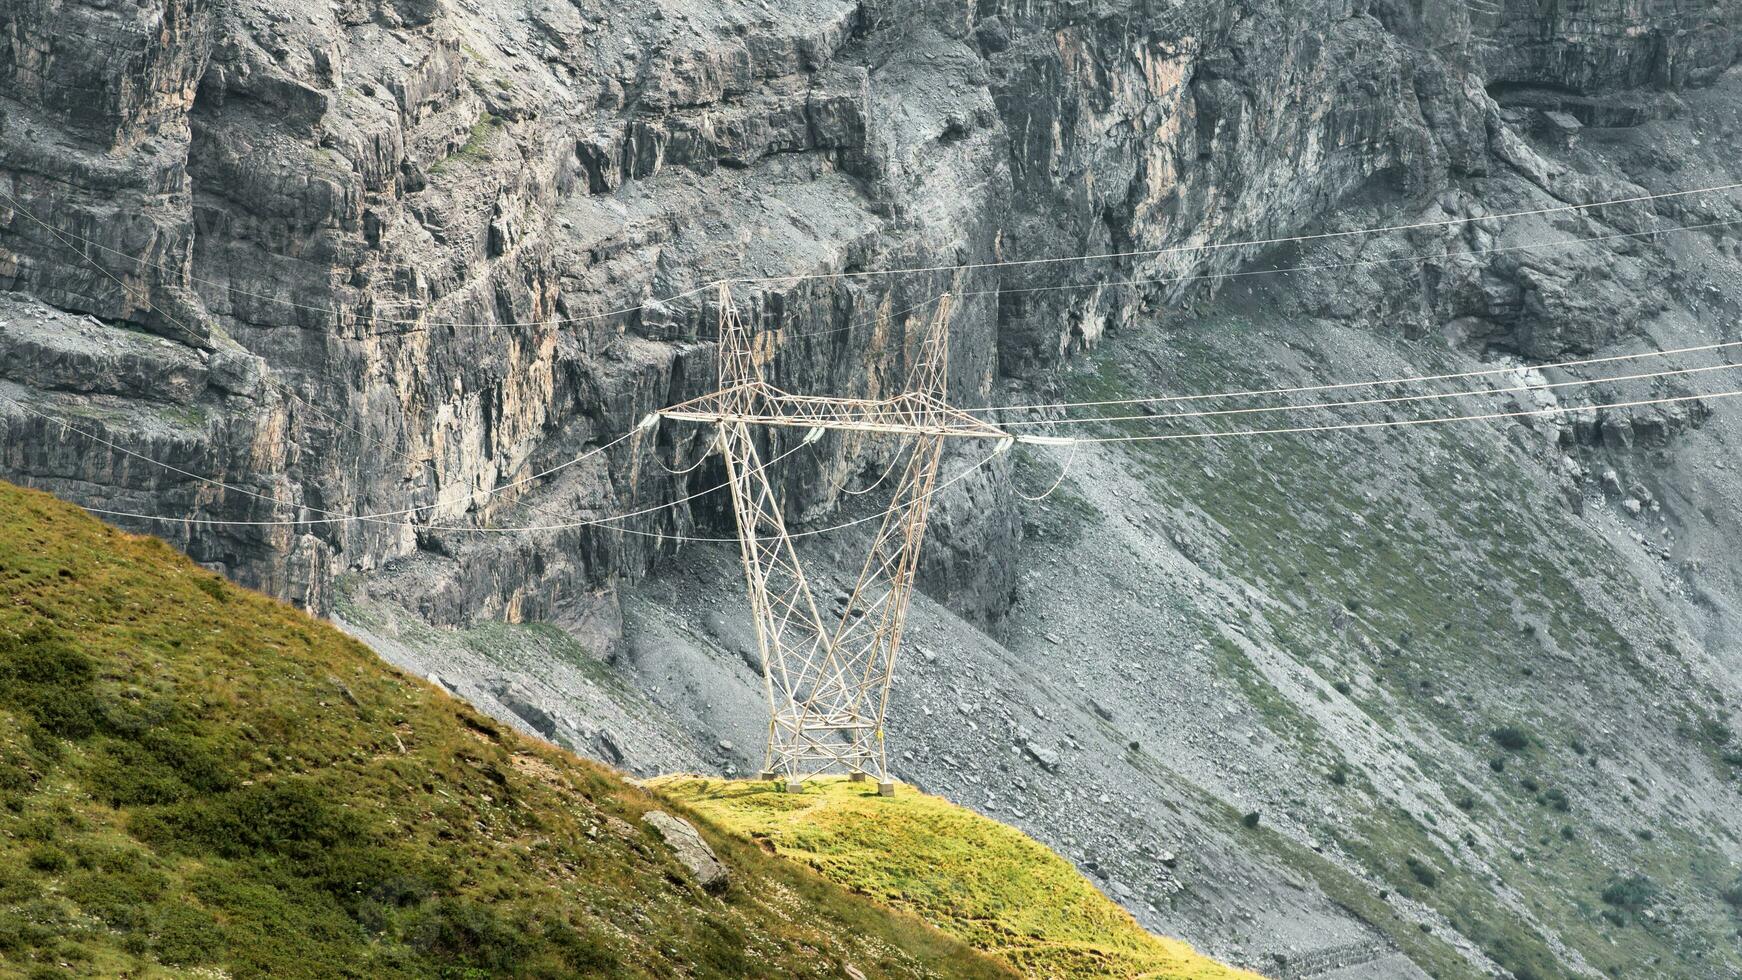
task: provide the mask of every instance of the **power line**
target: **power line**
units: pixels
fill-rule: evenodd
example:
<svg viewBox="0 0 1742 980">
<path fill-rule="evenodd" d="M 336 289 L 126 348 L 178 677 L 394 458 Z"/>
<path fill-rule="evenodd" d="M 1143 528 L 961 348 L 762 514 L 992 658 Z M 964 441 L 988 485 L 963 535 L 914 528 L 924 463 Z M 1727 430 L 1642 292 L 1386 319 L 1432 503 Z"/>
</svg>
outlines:
<svg viewBox="0 0 1742 980">
<path fill-rule="evenodd" d="M 1426 256 L 1395 256 L 1391 258 L 1369 259 L 1347 263 L 1320 263 L 1320 265 L 1292 266 L 1270 270 L 1243 270 L 1239 272 L 1217 273 L 1200 273 L 1183 277 L 1167 277 L 1160 279 L 1121 280 L 1117 282 L 1093 282 L 1089 284 L 1045 285 L 1041 287 L 1020 287 L 1016 289 L 985 289 L 981 291 L 965 292 L 964 296 L 1000 296 L 1014 292 L 1056 291 L 1056 289 L 1089 289 L 1114 285 L 1176 284 L 1180 282 L 1196 282 L 1200 280 L 1225 279 L 1240 279 L 1254 275 L 1278 275 L 1282 273 L 1305 272 L 1322 272 L 1377 265 L 1391 265 L 1446 258 L 1466 258 L 1506 252 L 1538 251 L 1594 242 L 1608 242 L 1622 238 L 1654 237 L 1665 233 L 1696 232 L 1719 226 L 1730 226 L 1742 223 L 1742 219 L 1728 219 L 1728 221 L 1712 221 L 1703 225 L 1674 226 L 1646 232 L 1617 233 L 1617 235 L 1600 235 L 1596 237 L 1578 238 L 1556 242 L 1538 242 L 1538 244 L 1506 245 L 1489 249 L 1475 249 L 1471 251 L 1443 252 Z M 1122 406 L 1126 404 L 1159 404 L 1163 402 L 1189 402 L 1193 400 L 1230 399 L 1252 395 L 1278 395 L 1284 393 L 1326 392 L 1326 390 L 1344 390 L 1366 386 L 1402 385 L 1402 383 L 1419 383 L 1423 381 L 1441 381 L 1447 379 L 1474 378 L 1509 373 L 1510 366 L 1492 371 L 1472 371 L 1472 373 L 1446 374 L 1439 376 L 1419 376 L 1415 378 L 1384 379 L 1380 381 L 1350 381 L 1336 385 L 1313 385 L 1294 388 L 1275 388 L 1250 392 L 1219 392 L 1202 395 L 1166 395 L 1149 399 L 1128 399 L 1100 400 L 1096 402 L 1053 402 L 1049 404 L 1031 404 L 1027 406 L 995 406 L 971 407 L 961 410 L 969 413 L 1006 413 L 1028 409 L 1072 409 L 1076 407 L 1099 407 Z M 782 331 L 787 339 L 814 338 L 845 331 L 884 319 L 896 319 L 935 304 L 947 293 L 942 292 L 936 296 L 894 313 L 881 313 L 826 331 L 794 332 Z M 1643 357 L 1660 357 L 1674 353 L 1700 352 L 1700 350 L 1722 350 L 1731 346 L 1742 346 L 1742 340 L 1734 343 L 1720 343 L 1716 345 L 1694 346 L 1661 352 L 1650 352 L 1599 359 L 1566 360 L 1552 364 L 1542 364 L 1541 368 L 1584 366 L 1588 364 L 1601 364 L 1615 360 L 1643 359 Z M 1259 413 L 1266 411 L 1287 411 L 1291 406 L 1260 409 L 1232 409 L 1202 413 L 1147 414 L 1143 416 L 1113 416 L 1109 421 L 1145 420 L 1150 417 L 1161 421 L 1170 418 L 1195 418 L 1220 414 L 1236 414 Z M 1297 407 L 1330 407 L 1363 406 L 1367 404 L 1384 404 L 1388 402 L 1404 402 L 1408 400 L 1441 399 L 1463 395 L 1482 395 L 1496 390 L 1484 390 L 1484 392 L 1440 393 L 1395 399 L 1365 399 Z M 368 440 L 368 435 L 332 416 L 280 383 L 267 378 L 268 382 L 326 420 Z M 531 476 L 482 492 L 488 496 L 532 482 L 587 458 L 588 454 L 583 454 L 575 459 Z M 414 513 L 441 507 L 442 501 L 437 499 L 436 503 L 394 512 L 381 513 L 380 517 L 396 517 L 405 513 Z M 1008 426 L 1053 425 L 1075 420 L 1020 420 L 1002 424 Z M 680 476 L 701 464 L 699 459 L 696 464 L 681 470 L 672 470 L 664 465 L 664 461 L 658 461 L 665 472 Z M 59 237 L 59 232 L 21 209 L 21 214 L 34 221 Z M 529 501 L 515 501 L 542 514 L 546 512 Z M 604 447 L 616 446 L 635 431 L 631 430 Z M 1641 374 L 1641 376 L 1625 376 L 1616 380 L 1648 378 L 1659 374 Z M 418 461 L 387 447 L 403 459 L 418 466 Z M 241 487 L 229 487 L 240 493 L 262 496 Z M 940 265 L 935 272 L 948 272 L 948 268 Z M 196 473 L 184 473 L 196 479 L 203 479 Z M 1511 392 L 1517 388 L 1503 388 L 1497 392 Z M 182 324 L 168 313 L 164 313 L 165 317 Z M 1578 385 L 1576 383 L 1560 383 L 1552 386 Z M 1700 191 L 1676 191 L 1676 193 L 1700 193 Z M 98 271 L 115 278 L 97 265 Z M 693 294 L 700 291 L 700 287 L 684 294 Z M 1692 371 L 1677 371 L 1669 374 L 1690 373 Z M 1488 218 L 1505 218 L 1505 216 L 1488 216 Z M 146 301 L 148 308 L 156 308 Z M 5 197 L 5 193 L 0 190 L 0 197 Z M 706 453 L 701 459 L 706 461 Z M 119 285 L 121 280 L 115 280 Z"/>
<path fill-rule="evenodd" d="M 1742 389 L 1718 392 L 1506 412 L 1250 430 L 1097 437 L 1014 437 L 1016 442 L 1054 446 L 1192 440 L 1319 433 L 1507 419 L 1723 399 L 1742 395 Z M 305 520 L 243 521 L 140 513 L 84 506 L 89 513 L 133 519 L 210 526 L 283 526 L 360 521 L 438 532 L 511 534 L 588 527 L 687 543 L 736 543 L 738 538 L 690 536 L 610 526 L 610 523 L 677 506 L 725 487 L 723 483 L 667 503 L 604 518 L 519 527 L 451 526 L 396 521 L 373 515 L 339 515 Z M 960 473 L 932 489 L 934 494 L 963 480 L 1006 450 L 1002 445 Z M 828 527 L 789 533 L 793 537 L 809 537 L 861 525 L 885 517 L 880 513 Z M 125 449 L 127 454 L 161 467 L 252 496 L 264 496 L 207 478 Z M 770 467 L 810 444 L 804 440 L 767 462 Z M 27 411 L 42 415 L 20 404 Z"/>
<path fill-rule="evenodd" d="M 322 520 L 242 521 L 169 515 L 157 515 L 81 506 L 86 512 L 106 516 L 205 526 L 278 526 L 360 520 L 430 531 L 511 534 L 601 526 L 603 530 L 684 543 L 738 543 L 739 538 L 695 536 L 610 526 L 603 522 L 626 519 L 684 503 L 724 488 L 723 482 L 675 501 L 642 510 L 600 519 L 517 527 L 460 527 L 343 516 Z M 809 537 L 833 532 L 883 519 L 887 515 L 879 513 L 822 528 L 789 532 L 790 537 Z M 995 450 L 953 477 L 935 486 L 930 492 L 934 494 L 963 480 L 1000 454 L 1003 450 Z M 802 442 L 764 464 L 771 467 L 807 444 Z"/>
<path fill-rule="evenodd" d="M 1177 441 L 1344 431 L 1553 415 L 1610 409 L 1629 408 L 1727 398 L 1742 395 L 1742 389 L 1721 392 L 1529 410 L 1465 415 L 1268 429 L 1098 437 L 1017 437 L 1018 442 L 1032 442 L 1045 445 L 1061 445 Z"/>
<path fill-rule="evenodd" d="M 1392 264 L 1398 264 L 1521 252 L 1545 251 L 1570 246 L 1629 239 L 1650 238 L 1660 235 L 1705 230 L 1742 224 L 1742 217 L 1690 225 L 1678 225 L 1642 231 L 1479 249 L 1399 256 L 1335 263 L 1327 263 L 1268 269 L 1244 270 L 1171 277 L 1135 279 L 976 291 L 959 294 L 963 296 L 1020 294 L 1090 288 L 1179 283 L 1210 280 L 1234 279 L 1265 275 L 1342 270 Z"/>
<path fill-rule="evenodd" d="M 1676 225 L 1643 231 L 1563 239 L 1543 242 L 1438 253 L 1404 255 L 1337 263 L 1322 263 L 1263 269 L 1255 269 L 1165 277 L 1071 283 L 1035 287 L 995 288 L 952 293 L 957 297 L 1000 296 L 1127 286 L 1176 284 L 1204 281 L 1219 281 L 1271 275 L 1342 270 L 1524 252 L 1545 252 L 1577 245 L 1636 239 L 1647 239 L 1662 235 L 1699 231 L 1742 224 L 1742 217 L 1690 225 Z M 812 331 L 788 331 L 778 328 L 783 340 L 811 339 L 847 332 L 884 319 L 892 320 L 931 306 L 953 292 L 945 290 L 919 303 L 890 314 L 875 313 L 838 327 Z M 992 407 L 962 409 L 971 412 L 1000 410 Z"/>
<path fill-rule="evenodd" d="M 867 271 L 856 273 L 780 276 L 734 279 L 727 282 L 746 283 L 852 278 L 865 276 L 936 272 L 959 273 L 970 270 L 1009 266 L 1020 267 L 1042 264 L 1217 250 L 1319 240 L 1436 227 L 1444 227 L 1486 220 L 1505 220 L 1520 217 L 1558 213 L 1725 191 L 1742 188 L 1740 182 L 1730 184 L 1590 203 L 1474 217 L 1281 238 L 1194 246 L 1182 246 L 1137 252 L 1110 253 L 1027 260 Z M 977 291 L 963 295 L 996 295 L 1065 289 L 1178 282 L 1304 271 L 1312 271 L 1473 255 L 1563 247 L 1574 244 L 1651 236 L 1679 231 L 1689 231 L 1734 224 L 1741 219 L 1696 225 L 1529 245 L 1511 246 L 1427 256 L 1407 256 L 1285 269 L 1252 270 L 1164 278 Z M 1220 399 L 1257 395 L 1287 394 L 1465 378 L 1504 373 L 1514 368 L 1503 368 L 1498 370 L 1363 382 L 1238 392 L 1039 405 L 994 406 L 964 410 L 972 412 L 1001 412 L 1038 409 L 1062 409 L 1130 404 L 1149 404 L 1207 399 Z M 385 518 L 403 516 L 437 508 L 443 505 L 438 491 L 438 500 L 432 504 L 374 515 L 345 515 L 314 508 L 316 513 L 329 515 L 330 519 L 254 523 L 301 524 L 367 521 L 404 524 L 432 530 L 465 531 L 503 531 L 557 529 L 581 526 L 593 526 L 601 522 L 584 521 L 520 528 L 460 528 L 386 521 Z M 1504 392 L 1517 389 L 1490 389 L 1479 392 L 1423 395 L 1391 399 L 1373 399 L 1305 406 L 1293 406 L 1212 412 L 1126 417 L 1127 420 L 1157 419 L 1311 408 L 1384 403 Z M 270 501 L 281 506 L 294 506 L 276 498 L 239 487 L 235 487 L 148 458 L 111 442 L 74 428 L 64 421 L 43 414 L 21 405 L 27 411 L 60 424 L 64 427 L 129 455 L 152 462 L 189 477 L 220 486 L 232 491 Z M 399 320 L 387 322 L 422 323 L 427 326 L 511 326 L 574 322 L 605 318 L 645 309 L 649 303 L 586 317 L 517 322 L 467 323 L 441 321 Z M 486 497 L 535 481 L 613 447 L 641 431 L 638 426 L 611 442 L 537 474 L 481 492 Z M 18 212 L 45 229 L 65 246 L 125 290 L 126 284 L 70 243 L 69 236 L 33 215 L 14 198 L 0 190 L 0 197 L 9 201 Z M 1564 367 L 1629 360 L 1646 357 L 1726 348 L 1742 344 L 1736 342 L 1683 348 L 1677 350 L 1567 361 L 1537 366 L 1543 368 Z M 285 385 L 270 378 L 264 378 L 266 382 L 327 420 L 368 440 L 367 435 L 322 410 Z M 1538 387 L 1558 387 L 1612 380 L 1626 380 L 1719 369 L 1713 367 L 1579 382 L 1566 382 Z M 81 236 L 69 235 L 101 250 L 131 258 L 140 265 L 173 271 Z M 841 332 L 886 316 L 878 315 L 833 330 L 790 334 L 795 339 Z M 673 506 L 719 488 L 712 488 L 681 500 L 624 515 L 601 519 L 605 521 L 617 520 Z M 667 302 L 691 296 L 717 283 L 709 283 L 653 303 Z M 1026 420 L 1009 423 L 1013 425 L 1044 425 L 1086 420 Z M 1321 427 L 1306 427 L 1301 429 L 1263 430 L 1250 434 L 1276 434 L 1295 431 L 1332 431 Z M 941 295 L 889 316 L 902 316 L 936 303 Z M 186 330 L 186 326 L 170 314 L 156 307 L 147 299 L 143 304 Z M 273 297 L 230 289 L 231 293 L 274 302 L 289 303 Z M 1512 417 L 1519 413 L 1503 413 L 1495 415 L 1450 418 L 1446 421 L 1482 418 Z M 420 462 L 389 446 L 388 450 L 417 466 Z M 226 284 L 189 277 L 193 281 L 229 289 Z M 333 309 L 287 304 L 298 308 L 313 309 L 336 315 Z M 142 519 L 164 519 L 148 515 L 122 514 L 118 512 L 114 516 L 127 516 Z M 1175 434 L 1167 438 L 1189 438 L 1202 434 Z M 623 528 L 615 528 L 626 533 L 646 533 Z M 544 511 L 527 501 L 519 500 L 535 510 Z M 1379 423 L 1362 423 L 1352 427 L 1369 427 Z M 1425 420 L 1411 420 L 1408 424 L 1419 424 Z M 249 522 L 212 522 L 234 524 Z M 378 316 L 363 319 L 382 320 Z M 1133 439 L 1162 437 L 1129 437 Z"/>
<path fill-rule="evenodd" d="M 622 308 L 583 316 L 521 321 L 435 321 L 418 318 L 397 318 L 352 314 L 360 322 L 464 328 L 555 325 L 595 321 L 625 315 L 688 298 L 724 282 L 744 285 L 944 272 L 955 273 L 985 269 L 1008 268 L 1261 247 L 1434 228 L 1453 227 L 1466 224 L 1581 211 L 1742 189 L 1742 181 L 1733 183 L 1579 204 L 1312 234 L 1120 252 L 1098 253 L 1044 258 L 844 272 L 725 278 L 704 283 L 683 292 Z M 68 242 L 68 238 L 130 260 L 143 267 L 180 276 L 180 272 L 90 239 L 57 229 L 28 211 L 17 199 L 0 190 L 2 197 L 20 214 L 51 233 L 66 247 L 91 260 Z M 961 295 L 1021 293 L 1115 285 L 1131 285 L 1192 281 L 1296 270 L 1257 270 L 1246 273 L 1230 273 L 1106 283 L 1091 283 L 983 291 Z M 236 289 L 231 284 L 189 275 L 186 280 L 224 290 L 230 294 L 338 317 L 340 312 L 332 307 L 301 304 L 273 296 Z M 1648 236 L 1658 232 L 1643 232 L 1579 240 L 1596 241 Z M 1529 250 L 1529 245 L 1449 255 Z M 1738 223 L 1733 220 L 1689 226 L 1686 230 Z M 794 336 L 820 336 L 852 328 L 850 326 Z M 1354 267 L 1367 263 L 1352 263 L 1322 268 Z"/>
<path fill-rule="evenodd" d="M 402 523 L 417 527 L 435 526 L 380 520 L 416 514 L 444 506 L 451 502 L 439 498 L 432 503 L 395 511 L 361 515 L 349 515 L 288 501 L 196 473 L 139 453 L 111 440 L 74 426 L 64 419 L 40 411 L 13 399 L 13 404 L 29 415 L 59 425 L 65 430 L 117 452 L 192 479 L 235 493 L 267 501 L 279 506 L 303 508 L 325 516 L 321 519 L 251 522 L 226 522 L 266 525 L 289 525 L 357 522 Z M 647 419 L 641 424 L 606 443 L 531 476 L 481 491 L 469 491 L 468 495 L 488 497 L 543 478 L 603 453 L 651 427 Z M 657 414 L 647 418 L 656 421 Z"/>
<path fill-rule="evenodd" d="M 1433 382 L 1492 376 L 1516 371 L 1517 366 L 1464 372 L 1294 387 L 1076 402 L 1063 402 L 965 408 L 960 411 L 972 413 L 1051 410 L 1145 404 L 1172 403 L 1305 393 Z M 1567 368 L 1742 347 L 1742 340 L 1630 354 L 1568 360 L 1526 366 L 1538 370 Z"/>
<path fill-rule="evenodd" d="M 1038 502 L 1046 499 L 1056 492 L 1066 479 L 1076 460 L 1078 452 L 1079 444 L 1072 442 L 1070 446 L 1070 452 L 1065 462 L 1060 467 L 1059 474 L 1052 484 L 1040 494 L 1031 496 L 1012 486 L 1012 491 L 1015 495 L 1028 502 Z"/>
<path fill-rule="evenodd" d="M 1391 404 L 1443 399 L 1507 394 L 1705 373 L 1742 367 L 1742 364 L 1725 363 L 1653 372 L 1537 384 L 1525 384 L 1511 387 L 1474 389 L 1454 392 L 1440 392 L 1394 397 L 1171 413 L 1048 419 L 1034 419 L 1003 421 L 998 424 L 1005 429 L 1021 426 L 1052 426 L 1091 423 L 1135 421 L 1155 421 Z"/>
<path fill-rule="evenodd" d="M 84 430 L 66 421 L 14 400 L 13 404 L 27 413 L 60 426 L 65 430 L 86 439 L 140 461 L 215 487 L 284 507 L 294 507 L 320 514 L 323 516 L 292 520 L 211 520 L 211 524 L 234 524 L 238 526 L 258 526 L 262 527 L 295 526 L 299 524 L 347 524 L 351 522 L 365 522 L 426 529 L 444 529 L 457 532 L 460 527 L 448 527 L 437 524 L 417 524 L 408 520 L 387 520 L 441 507 L 446 501 L 438 500 L 421 506 L 375 513 L 343 513 L 284 500 L 243 487 L 187 470 L 132 450 L 115 441 Z M 644 432 L 648 426 L 641 425 L 626 432 L 602 446 L 596 446 L 570 460 L 515 482 L 477 492 L 481 496 L 491 496 L 538 479 L 582 462 L 618 445 L 640 432 Z M 204 520 L 193 519 L 175 519 L 201 525 Z M 130 513 L 124 517 L 150 517 L 150 515 L 136 515 Z"/>
<path fill-rule="evenodd" d="M 1016 437 L 1016 442 L 1072 446 L 1094 444 L 1192 440 L 1314 433 L 1494 420 L 1723 399 L 1742 395 L 1742 389 L 1709 393 L 1507 412 L 1271 429 L 1101 437 Z M 431 531 L 510 534 L 603 525 L 607 521 L 627 519 L 694 499 L 722 488 L 723 483 L 673 502 L 639 511 L 595 520 L 517 527 L 453 527 L 343 515 L 325 520 L 241 521 L 139 513 L 84 506 L 89 513 L 132 519 L 211 526 L 279 526 L 361 520 Z M 688 543 L 737 543 L 738 538 L 689 536 L 606 526 L 605 530 Z M 880 513 L 829 527 L 789 533 L 793 537 L 805 537 L 833 532 L 884 518 Z M 961 481 L 1001 453 L 1001 447 L 930 491 L 934 494 Z M 805 445 L 801 443 L 766 465 L 771 465 Z"/>
<path fill-rule="evenodd" d="M 439 506 L 440 502 L 399 511 L 360 515 L 350 515 L 319 508 L 305 508 L 322 517 L 310 518 L 243 521 L 141 514 L 129 512 L 89 510 L 108 515 L 200 525 L 265 527 L 310 525 L 361 522 L 431 531 L 467 533 L 501 533 L 600 526 L 633 533 L 627 529 L 609 527 L 610 523 L 678 506 L 722 488 L 723 483 L 666 503 L 599 519 L 570 521 L 559 524 L 525 527 L 455 526 L 392 520 Z M 68 431 L 144 462 L 225 490 L 268 501 L 283 507 L 304 507 L 190 471 L 145 455 L 71 425 L 65 421 L 15 401 L 16 405 L 29 414 L 60 425 Z M 612 441 L 566 463 L 545 472 L 542 476 L 602 452 L 649 428 L 644 423 Z M 770 460 L 772 466 L 808 444 L 802 442 Z M 515 485 L 510 484 L 483 493 L 488 495 Z"/>
<path fill-rule="evenodd" d="M 783 275 L 731 279 L 730 282 L 747 284 L 828 279 L 860 278 L 946 271 L 955 272 L 992 268 L 1010 268 L 1084 261 L 1092 261 L 1250 248 L 1387 233 L 1449 227 L 1479 222 L 1564 213 L 1742 189 L 1742 181 L 1714 186 L 1651 194 L 1587 203 L 1368 228 L 1222 243 L 1174 246 L 1165 248 L 964 264 L 828 273 Z"/>
</svg>

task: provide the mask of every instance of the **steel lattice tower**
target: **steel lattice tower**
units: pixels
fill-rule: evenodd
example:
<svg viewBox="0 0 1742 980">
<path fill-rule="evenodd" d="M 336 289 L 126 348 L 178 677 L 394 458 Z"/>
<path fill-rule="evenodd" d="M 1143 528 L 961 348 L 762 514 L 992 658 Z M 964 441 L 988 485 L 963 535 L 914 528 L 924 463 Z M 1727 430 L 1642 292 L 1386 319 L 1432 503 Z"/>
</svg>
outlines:
<svg viewBox="0 0 1742 980">
<path fill-rule="evenodd" d="M 750 334 L 722 284 L 719 295 L 719 390 L 661 411 L 666 419 L 713 423 L 727 472 L 771 714 L 764 777 L 784 776 L 787 789 L 798 790 L 802 776 L 843 769 L 859 780 L 875 774 L 883 794 L 891 794 L 884 735 L 891 680 L 945 440 L 951 438 L 1008 440 L 1006 432 L 947 404 L 949 296 L 942 297 L 902 391 L 886 399 L 853 399 L 789 394 L 768 384 Z M 907 459 L 850 597 L 839 613 L 823 614 L 786 527 L 781 505 L 753 436 L 755 427 L 778 426 L 911 436 Z"/>
</svg>

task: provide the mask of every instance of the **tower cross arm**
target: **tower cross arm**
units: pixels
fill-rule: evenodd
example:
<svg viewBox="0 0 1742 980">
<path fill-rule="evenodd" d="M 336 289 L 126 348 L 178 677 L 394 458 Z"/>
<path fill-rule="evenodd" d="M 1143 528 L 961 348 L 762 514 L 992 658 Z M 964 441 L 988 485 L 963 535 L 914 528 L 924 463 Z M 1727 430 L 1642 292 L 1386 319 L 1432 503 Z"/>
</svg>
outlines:
<svg viewBox="0 0 1742 980">
<path fill-rule="evenodd" d="M 721 390 L 663 409 L 659 414 L 668 420 L 713 423 L 727 423 L 915 435 L 931 435 L 960 438 L 1005 439 L 1010 435 L 1004 430 L 927 395 L 909 392 L 886 399 L 849 399 L 787 394 L 764 384 L 749 384 Z"/>
</svg>

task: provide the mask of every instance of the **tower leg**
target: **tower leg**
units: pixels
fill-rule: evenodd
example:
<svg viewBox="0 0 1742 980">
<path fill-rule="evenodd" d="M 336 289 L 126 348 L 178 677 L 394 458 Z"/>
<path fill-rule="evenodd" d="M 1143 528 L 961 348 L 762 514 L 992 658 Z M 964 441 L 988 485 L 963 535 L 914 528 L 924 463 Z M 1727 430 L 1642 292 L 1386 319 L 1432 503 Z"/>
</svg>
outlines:
<svg viewBox="0 0 1742 980">
<path fill-rule="evenodd" d="M 893 797 L 895 794 L 894 782 L 889 780 L 879 781 L 878 788 L 878 795 L 882 797 Z"/>
<path fill-rule="evenodd" d="M 789 777 L 784 784 L 784 792 L 791 793 L 802 793 L 803 789 L 803 785 L 801 781 L 796 778 Z"/>
</svg>

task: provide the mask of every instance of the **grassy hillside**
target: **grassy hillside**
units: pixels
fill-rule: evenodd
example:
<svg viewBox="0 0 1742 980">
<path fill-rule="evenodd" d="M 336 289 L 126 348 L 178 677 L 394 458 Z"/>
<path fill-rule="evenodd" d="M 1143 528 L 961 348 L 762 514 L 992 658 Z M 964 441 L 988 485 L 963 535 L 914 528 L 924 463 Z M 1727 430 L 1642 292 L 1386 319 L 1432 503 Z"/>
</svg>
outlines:
<svg viewBox="0 0 1742 980">
<path fill-rule="evenodd" d="M 698 976 L 842 976 L 849 964 L 869 976 L 1004 976 L 1006 968 L 916 920 L 882 908 L 728 836 L 709 834 L 736 877 L 720 898 L 697 889 L 638 817 L 662 801 L 602 768 L 520 738 L 421 682 L 396 673 L 360 644 L 286 606 L 227 584 L 154 539 L 126 536 L 47 496 L 0 483 L 0 975 L 269 976 L 275 977 Z"/>
<path fill-rule="evenodd" d="M 1222 980 L 1254 977 L 1201 956 L 1184 943 L 1147 933 L 1129 914 L 1098 891 L 1065 860 L 1017 830 L 940 799 L 901 786 L 895 800 L 877 797 L 874 784 L 848 782 L 844 777 L 809 782 L 803 794 L 783 794 L 769 784 L 676 777 L 655 781 L 661 792 L 682 800 L 709 822 L 755 840 L 821 873 L 939 926 L 945 931 L 1035 977 L 1138 977 Z"/>
</svg>

